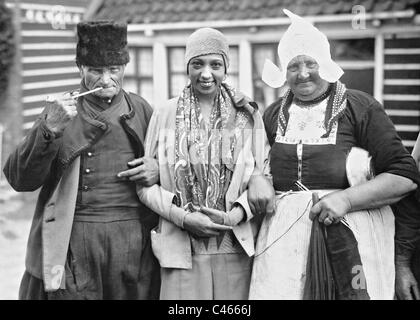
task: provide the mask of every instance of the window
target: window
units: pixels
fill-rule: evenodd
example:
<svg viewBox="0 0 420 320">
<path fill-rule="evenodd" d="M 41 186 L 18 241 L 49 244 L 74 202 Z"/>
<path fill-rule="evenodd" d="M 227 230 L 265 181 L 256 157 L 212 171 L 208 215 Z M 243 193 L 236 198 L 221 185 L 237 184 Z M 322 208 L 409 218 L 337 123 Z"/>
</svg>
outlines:
<svg viewBox="0 0 420 320">
<path fill-rule="evenodd" d="M 185 51 L 185 47 L 169 47 L 168 50 L 168 59 L 169 81 L 169 97 L 172 98 L 179 95 L 185 86 L 188 82 L 187 70 L 184 61 Z M 238 87 L 239 77 L 239 56 L 238 47 L 234 46 L 229 48 L 229 55 L 230 65 L 228 70 L 226 82 L 230 85 L 236 88 Z"/>
<path fill-rule="evenodd" d="M 330 40 L 330 48 L 332 59 L 335 61 L 340 60 L 361 61 L 370 61 L 374 59 L 374 38 L 368 38 L 366 39 L 352 39 L 334 40 Z"/>
<path fill-rule="evenodd" d="M 124 89 L 140 95 L 150 103 L 153 101 L 153 54 L 152 47 L 133 47 L 129 49 L 130 51 L 130 61 L 126 67 L 124 81 Z"/>
<path fill-rule="evenodd" d="M 368 38 L 366 39 L 356 39 L 334 40 L 330 40 L 330 47 L 332 59 L 339 64 L 344 71 L 343 75 L 340 79 L 348 88 L 360 90 L 373 95 L 374 87 L 374 38 Z"/>
<path fill-rule="evenodd" d="M 227 74 L 226 83 L 236 89 L 239 89 L 239 49 L 237 46 L 231 47 L 229 47 L 229 61 L 230 63 Z"/>
<path fill-rule="evenodd" d="M 188 80 L 185 63 L 184 64 L 185 48 L 183 47 L 172 47 L 168 49 L 168 56 L 169 88 L 169 97 L 172 98 L 179 95 L 182 91 L 186 84 L 187 84 Z"/>
<path fill-rule="evenodd" d="M 277 44 L 273 43 L 268 44 L 256 44 L 252 46 L 252 53 L 253 59 L 252 63 L 253 71 L 253 81 L 254 101 L 257 103 L 262 114 L 265 109 L 279 97 L 280 89 L 275 89 L 270 87 L 261 80 L 262 72 L 265 60 L 268 59 L 277 65 L 278 65 Z"/>
</svg>

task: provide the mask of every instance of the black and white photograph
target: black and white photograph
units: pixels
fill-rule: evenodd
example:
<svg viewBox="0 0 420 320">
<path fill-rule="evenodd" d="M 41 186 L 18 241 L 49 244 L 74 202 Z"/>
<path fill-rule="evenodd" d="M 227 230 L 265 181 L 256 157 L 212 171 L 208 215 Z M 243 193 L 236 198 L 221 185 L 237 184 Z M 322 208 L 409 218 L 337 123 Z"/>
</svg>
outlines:
<svg viewBox="0 0 420 320">
<path fill-rule="evenodd" d="M 165 300 L 158 311 L 170 318 L 260 318 L 257 300 L 420 300 L 420 0 L 16 0 L 0 0 L 0 300 Z"/>
</svg>

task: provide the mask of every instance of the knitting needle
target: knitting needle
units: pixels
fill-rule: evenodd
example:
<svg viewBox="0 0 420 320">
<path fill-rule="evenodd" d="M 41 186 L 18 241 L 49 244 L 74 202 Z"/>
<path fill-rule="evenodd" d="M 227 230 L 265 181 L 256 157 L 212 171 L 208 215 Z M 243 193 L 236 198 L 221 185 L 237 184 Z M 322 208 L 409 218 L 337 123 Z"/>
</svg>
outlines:
<svg viewBox="0 0 420 320">
<path fill-rule="evenodd" d="M 310 191 L 304 184 L 297 180 L 295 183 L 301 191 Z M 319 198 L 318 193 L 314 192 L 312 194 L 312 198 L 313 204 L 316 204 L 319 200 Z"/>
<path fill-rule="evenodd" d="M 296 182 L 295 180 L 295 183 L 301 191 L 310 191 L 307 187 L 302 184 L 304 183 L 301 183 L 301 182 L 297 180 Z"/>
</svg>

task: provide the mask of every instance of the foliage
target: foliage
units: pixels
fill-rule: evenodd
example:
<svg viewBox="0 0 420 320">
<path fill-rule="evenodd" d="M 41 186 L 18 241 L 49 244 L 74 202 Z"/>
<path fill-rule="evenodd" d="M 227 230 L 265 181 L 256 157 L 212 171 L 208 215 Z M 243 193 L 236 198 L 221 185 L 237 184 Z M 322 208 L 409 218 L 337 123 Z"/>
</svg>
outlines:
<svg viewBox="0 0 420 320">
<path fill-rule="evenodd" d="M 12 21 L 13 14 L 11 10 L 6 7 L 4 1 L 0 1 L 0 97 L 6 91 L 9 77 L 10 68 L 13 62 L 14 53 L 15 53 L 14 35 L 13 20 Z"/>
</svg>

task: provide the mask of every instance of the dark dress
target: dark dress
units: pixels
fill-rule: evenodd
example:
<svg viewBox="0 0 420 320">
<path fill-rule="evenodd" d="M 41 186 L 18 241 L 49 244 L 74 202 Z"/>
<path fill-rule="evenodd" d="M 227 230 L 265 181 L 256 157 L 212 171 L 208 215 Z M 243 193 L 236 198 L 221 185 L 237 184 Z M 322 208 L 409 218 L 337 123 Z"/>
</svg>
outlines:
<svg viewBox="0 0 420 320">
<path fill-rule="evenodd" d="M 309 190 L 319 190 L 320 197 L 334 190 L 346 189 L 350 186 L 347 178 L 346 165 L 347 156 L 354 146 L 368 151 L 372 159 L 371 164 L 375 175 L 386 172 L 406 177 L 419 184 L 419 176 L 413 159 L 404 147 L 391 121 L 379 103 L 366 93 L 354 90 L 347 90 L 346 94 L 347 104 L 329 133 L 304 139 L 294 139 L 292 135 L 278 135 L 279 117 L 281 99 L 271 105 L 265 112 L 263 117 L 269 142 L 271 146 L 270 163 L 274 187 L 279 194 L 276 200 L 277 207 L 275 216 L 269 221 L 264 221 L 258 239 L 252 279 L 250 297 L 254 299 L 301 299 L 305 280 L 306 262 L 311 224 L 308 215 L 311 205 L 311 192 L 299 192 L 295 182 L 299 179 Z M 393 299 L 394 263 L 394 238 L 394 217 L 390 208 L 387 206 L 373 210 L 353 212 L 345 217 L 344 222 L 353 232 L 358 242 L 362 266 L 355 265 L 352 269 L 356 282 L 362 287 L 367 288 L 372 299 Z M 285 108 L 282 117 L 286 120 L 288 129 L 291 109 Z M 327 116 L 330 112 L 327 107 L 324 111 Z M 357 281 L 360 272 L 361 281 Z"/>
</svg>

